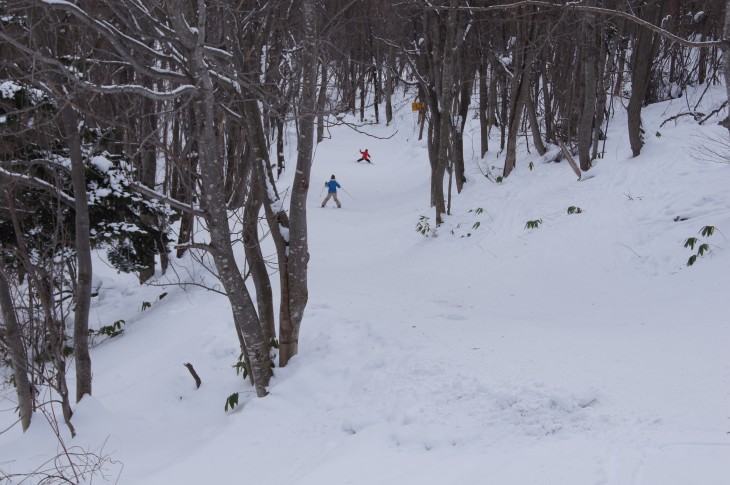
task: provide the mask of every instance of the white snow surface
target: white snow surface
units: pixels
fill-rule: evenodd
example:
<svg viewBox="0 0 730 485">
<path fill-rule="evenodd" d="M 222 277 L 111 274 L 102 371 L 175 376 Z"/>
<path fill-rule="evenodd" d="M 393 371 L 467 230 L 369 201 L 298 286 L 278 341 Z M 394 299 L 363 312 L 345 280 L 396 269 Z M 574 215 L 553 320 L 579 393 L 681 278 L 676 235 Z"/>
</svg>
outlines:
<svg viewBox="0 0 730 485">
<path fill-rule="evenodd" d="M 645 108 L 646 144 L 640 156 L 632 159 L 622 112 L 610 123 L 605 155 L 591 171 L 592 178 L 579 183 L 567 163 L 548 163 L 522 146 L 516 171 L 498 185 L 481 174 L 504 161 L 496 155 L 500 137 L 495 129 L 487 157 L 480 161 L 478 122 L 470 115 L 465 131 L 467 183 L 461 194 L 453 196 L 452 213 L 430 238 L 415 231 L 420 215 L 435 220 L 429 204 L 429 165 L 425 140 L 419 141 L 416 121 L 405 98 L 392 125 L 368 125 L 359 129 L 376 139 L 339 125 L 316 149 L 308 207 L 310 247 L 309 298 L 301 333 L 300 352 L 286 368 L 276 368 L 269 396 L 259 399 L 233 368 L 240 352 L 226 298 L 200 288 L 139 286 L 134 276 L 117 274 L 97 259 L 91 321 L 97 328 L 123 318 L 125 333 L 93 348 L 93 394 L 74 406 L 75 439 L 61 428 L 66 444 L 108 455 L 115 463 L 106 463 L 107 482 L 133 485 L 245 483 L 274 485 L 391 484 L 727 485 L 730 471 L 730 165 L 699 159 L 695 147 L 710 143 L 705 137 L 729 136 L 711 119 L 704 127 L 684 116 L 660 128 L 660 122 L 687 108 L 684 98 Z M 57 445 L 41 414 L 36 414 L 27 434 L 17 425 L 0 436 L 0 470 L 7 474 L 28 472 L 58 452 Z M 333 173 L 341 184 L 342 209 L 318 207 L 325 195 L 318 189 Z M 16 421 L 13 389 L 4 388 L 0 430 Z M 712 251 L 686 267 L 691 251 L 682 244 L 691 236 L 709 243 Z M 724 101 L 723 87 L 707 91 L 699 108 L 709 112 Z M 191 260 L 175 261 L 180 276 L 201 272 Z M 295 147 L 289 147 L 290 166 L 280 185 L 281 194 L 293 178 Z M 224 413 L 226 397 L 239 391 L 241 405 Z M 365 146 L 372 152 L 374 164 L 354 163 Z M 198 390 L 184 364 L 191 362 L 203 380 Z M 698 234 L 708 224 L 718 229 L 710 238 Z M 705 88 L 689 93 L 692 107 Z M 537 229 L 526 229 L 526 221 L 543 220 Z M 582 213 L 567 214 L 569 206 L 581 207 Z"/>
</svg>

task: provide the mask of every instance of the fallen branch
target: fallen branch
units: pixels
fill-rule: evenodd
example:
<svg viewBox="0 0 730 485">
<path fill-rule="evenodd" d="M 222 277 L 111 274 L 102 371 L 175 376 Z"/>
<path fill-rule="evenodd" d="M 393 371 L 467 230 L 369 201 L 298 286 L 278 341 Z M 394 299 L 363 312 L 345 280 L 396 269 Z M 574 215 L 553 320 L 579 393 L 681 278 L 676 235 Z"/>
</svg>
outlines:
<svg viewBox="0 0 730 485">
<path fill-rule="evenodd" d="M 196 371 L 190 363 L 185 363 L 184 366 L 188 369 L 195 381 L 196 385 L 196 389 L 199 388 L 202 382 Z"/>
<path fill-rule="evenodd" d="M 582 174 L 571 154 L 561 141 L 560 146 L 561 150 L 566 159 L 573 170 L 578 177 L 578 181 L 581 181 Z"/>
<path fill-rule="evenodd" d="M 706 116 L 701 120 L 699 122 L 700 125 L 704 124 L 707 120 L 719 112 L 723 109 L 728 105 L 728 101 L 724 101 L 718 108 L 714 110 Z"/>
<path fill-rule="evenodd" d="M 705 116 L 704 113 L 693 111 L 687 112 L 680 113 L 665 120 L 660 124 L 660 128 L 670 121 L 675 120 L 681 117 L 686 116 L 692 116 L 696 122 L 700 122 L 701 119 Z"/>
</svg>

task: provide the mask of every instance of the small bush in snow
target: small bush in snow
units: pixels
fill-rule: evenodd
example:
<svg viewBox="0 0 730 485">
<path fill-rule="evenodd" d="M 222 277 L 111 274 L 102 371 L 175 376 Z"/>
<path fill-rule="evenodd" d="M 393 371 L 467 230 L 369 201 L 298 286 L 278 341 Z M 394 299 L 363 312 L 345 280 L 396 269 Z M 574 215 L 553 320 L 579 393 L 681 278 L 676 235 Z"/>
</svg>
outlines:
<svg viewBox="0 0 730 485">
<path fill-rule="evenodd" d="M 238 360 L 232 367 L 236 369 L 236 375 L 241 375 L 245 381 L 248 376 L 248 370 L 245 361 L 243 352 L 239 356 Z"/>
<path fill-rule="evenodd" d="M 425 216 L 420 216 L 419 221 L 416 226 L 416 231 L 424 236 L 428 237 L 431 230 L 430 221 L 429 217 Z"/>
<path fill-rule="evenodd" d="M 567 209 L 567 213 L 570 214 L 579 214 L 583 212 L 583 210 L 579 207 L 575 206 L 571 206 Z"/>
<path fill-rule="evenodd" d="M 687 266 L 692 266 L 697 261 L 698 257 L 703 257 L 705 254 L 710 252 L 710 246 L 708 243 L 704 242 L 696 237 L 690 237 L 685 240 L 684 247 L 694 251 L 696 245 L 697 247 L 697 254 L 691 255 L 687 262 Z M 717 229 L 713 226 L 703 226 L 699 232 L 704 237 L 711 237 Z"/>
<path fill-rule="evenodd" d="M 229 409 L 233 410 L 238 404 L 239 396 L 239 394 L 240 393 L 236 392 L 232 394 L 226 399 L 225 407 L 224 405 L 224 410 L 226 413 Z"/>
<path fill-rule="evenodd" d="M 534 229 L 538 228 L 541 223 L 542 225 L 542 219 L 536 219 L 538 220 L 527 221 L 526 225 L 525 223 L 525 228 L 528 229 Z"/>
</svg>

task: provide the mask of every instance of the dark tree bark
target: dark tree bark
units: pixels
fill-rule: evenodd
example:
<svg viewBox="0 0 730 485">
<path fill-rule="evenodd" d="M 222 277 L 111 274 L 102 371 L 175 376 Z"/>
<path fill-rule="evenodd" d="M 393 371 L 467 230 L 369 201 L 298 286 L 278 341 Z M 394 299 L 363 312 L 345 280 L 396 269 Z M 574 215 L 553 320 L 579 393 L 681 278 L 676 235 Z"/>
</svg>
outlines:
<svg viewBox="0 0 730 485">
<path fill-rule="evenodd" d="M 4 340 L 8 348 L 11 360 L 16 392 L 18 400 L 18 409 L 22 428 L 25 432 L 30 425 L 33 411 L 33 393 L 28 375 L 28 365 L 27 358 L 21 335 L 21 330 L 16 315 L 9 283 L 4 269 L 0 267 L 0 310 L 2 314 L 5 330 Z"/>
<path fill-rule="evenodd" d="M 489 135 L 491 127 L 488 118 L 487 114 L 489 107 L 489 102 L 487 78 L 488 64 L 482 55 L 480 60 L 479 83 L 479 108 L 480 130 L 480 158 L 483 158 L 489 149 Z"/>
<path fill-rule="evenodd" d="M 300 105 L 300 135 L 298 141 L 298 152 L 296 170 L 291 193 L 288 268 L 289 266 L 288 306 L 289 318 L 280 322 L 280 345 L 279 352 L 280 366 L 285 366 L 292 357 L 298 353 L 299 334 L 305 308 L 308 301 L 308 283 L 307 279 L 309 258 L 307 228 L 307 209 L 306 205 L 312 162 L 314 134 L 315 97 L 317 70 L 318 46 L 315 38 L 317 22 L 316 8 L 317 4 L 316 0 L 303 0 L 302 5 L 304 25 L 304 47 L 302 53 L 303 70 L 302 83 L 302 95 Z"/>
<path fill-rule="evenodd" d="M 273 297 L 271 284 L 263 254 L 260 246 L 258 230 L 259 216 L 263 203 L 263 198 L 260 181 L 254 180 L 249 184 L 250 190 L 245 204 L 243 224 L 243 240 L 245 253 L 255 287 L 259 319 L 264 337 L 270 343 L 276 338 L 274 308 L 273 310 Z M 258 178 L 260 170 L 255 170 L 251 167 L 250 177 Z"/>
<path fill-rule="evenodd" d="M 84 395 L 92 395 L 92 379 L 91 360 L 89 352 L 89 328 L 88 324 L 91 296 L 92 272 L 92 265 L 90 235 L 90 224 L 86 188 L 85 167 L 82 156 L 80 135 L 78 131 L 79 122 L 73 108 L 70 104 L 66 103 L 61 110 L 67 145 L 69 149 L 71 162 L 71 176 L 73 188 L 75 209 L 75 246 L 77 261 L 77 275 L 75 287 L 74 336 L 74 352 L 76 371 L 76 402 L 80 401 Z"/>
<path fill-rule="evenodd" d="M 506 178 L 512 172 L 516 165 L 516 155 L 517 139 L 521 122 L 521 117 L 527 97 L 529 96 L 530 80 L 535 51 L 533 44 L 535 36 L 535 32 L 536 26 L 530 25 L 523 38 L 524 45 L 520 46 L 516 48 L 515 59 L 517 60 L 512 81 L 510 107 L 509 131 L 507 141 L 507 147 L 503 173 Z"/>
<path fill-rule="evenodd" d="M 320 143 L 324 137 L 324 121 L 325 117 L 324 114 L 327 97 L 327 67 L 325 62 L 321 62 L 321 78 L 317 106 L 317 143 Z"/>
<path fill-rule="evenodd" d="M 595 15 L 587 11 L 583 19 L 583 44 L 582 48 L 583 56 L 582 62 L 583 72 L 583 95 L 582 114 L 578 130 L 578 150 L 580 167 L 583 172 L 591 169 L 591 146 L 596 106 L 596 65 L 597 61 L 596 48 Z M 595 0 L 588 0 L 587 5 L 594 6 Z"/>
<path fill-rule="evenodd" d="M 652 63 L 658 43 L 658 37 L 649 29 L 638 28 L 632 54 L 631 71 L 631 96 L 627 107 L 628 127 L 628 133 L 633 156 L 637 157 L 640 153 L 643 145 L 643 130 L 641 124 L 641 110 L 645 102 L 647 89 L 649 85 Z M 654 20 L 659 14 L 659 7 L 649 4 L 641 9 L 643 17 Z"/>
<path fill-rule="evenodd" d="M 543 142 L 540 130 L 540 126 L 536 111 L 536 107 L 528 92 L 525 101 L 525 107 L 530 125 L 534 147 L 541 156 L 546 154 L 547 150 Z"/>
<path fill-rule="evenodd" d="M 724 78 L 728 102 L 730 103 L 730 0 L 726 0 L 725 5 L 725 15 L 723 33 L 722 54 Z M 727 118 L 722 122 L 730 134 L 730 114 L 728 114 Z"/>
<path fill-rule="evenodd" d="M 218 275 L 231 305 L 234 322 L 240 330 L 245 344 L 244 351 L 250 360 L 250 372 L 258 397 L 264 396 L 272 373 L 269 355 L 269 343 L 264 339 L 256 309 L 241 274 L 234 255 L 224 193 L 221 189 L 223 185 L 225 160 L 221 151 L 220 134 L 217 129 L 215 88 L 204 53 L 207 7 L 201 3 L 198 7 L 197 31 L 191 31 L 181 11 L 172 4 L 167 5 L 167 11 L 172 25 L 186 50 L 189 69 L 197 84 L 197 95 L 193 105 L 197 141 L 200 154 L 200 175 L 202 188 L 201 207 L 204 211 L 210 237 L 209 251 L 215 264 Z"/>
</svg>

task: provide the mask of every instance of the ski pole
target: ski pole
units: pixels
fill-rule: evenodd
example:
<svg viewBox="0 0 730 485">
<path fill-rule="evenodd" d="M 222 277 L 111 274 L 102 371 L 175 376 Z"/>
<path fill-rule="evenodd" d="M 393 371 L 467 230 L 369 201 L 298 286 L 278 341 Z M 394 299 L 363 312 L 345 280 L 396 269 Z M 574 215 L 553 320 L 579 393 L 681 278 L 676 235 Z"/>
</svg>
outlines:
<svg viewBox="0 0 730 485">
<path fill-rule="evenodd" d="M 356 199 L 348 192 L 343 188 L 340 189 L 344 192 L 354 200 Z"/>
<path fill-rule="evenodd" d="M 320 193 L 320 198 L 323 193 L 326 187 L 326 184 L 325 187 L 323 187 Z"/>
</svg>

